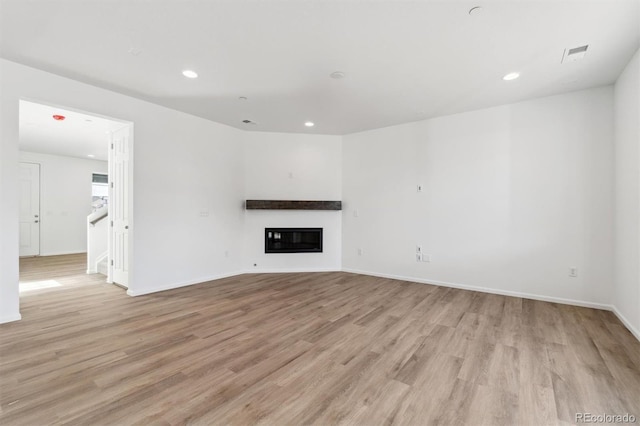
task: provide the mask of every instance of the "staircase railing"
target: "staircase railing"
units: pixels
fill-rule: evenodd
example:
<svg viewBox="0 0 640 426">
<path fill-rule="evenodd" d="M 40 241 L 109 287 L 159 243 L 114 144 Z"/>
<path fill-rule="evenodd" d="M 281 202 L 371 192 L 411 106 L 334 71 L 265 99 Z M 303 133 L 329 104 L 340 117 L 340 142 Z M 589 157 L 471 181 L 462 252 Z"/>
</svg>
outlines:
<svg viewBox="0 0 640 426">
<path fill-rule="evenodd" d="M 87 273 L 98 273 L 98 263 L 107 256 L 108 248 L 108 234 L 109 230 L 108 221 L 103 219 L 108 218 L 108 210 L 107 206 L 103 206 L 102 208 L 88 215 L 87 220 Z"/>
<path fill-rule="evenodd" d="M 90 215 L 89 216 L 88 220 L 89 224 L 95 226 L 96 223 L 102 220 L 108 216 L 108 209 L 105 208 L 95 212 Z"/>
</svg>

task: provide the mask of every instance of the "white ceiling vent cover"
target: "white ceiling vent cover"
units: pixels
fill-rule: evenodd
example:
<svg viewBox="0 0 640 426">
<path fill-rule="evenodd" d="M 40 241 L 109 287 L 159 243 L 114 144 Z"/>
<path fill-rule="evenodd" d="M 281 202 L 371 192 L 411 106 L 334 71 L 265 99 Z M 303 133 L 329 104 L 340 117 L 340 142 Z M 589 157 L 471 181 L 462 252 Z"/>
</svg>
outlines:
<svg viewBox="0 0 640 426">
<path fill-rule="evenodd" d="M 561 63 L 574 62 L 582 59 L 585 57 L 587 50 L 589 46 L 588 45 L 584 45 L 578 47 L 565 49 Z"/>
</svg>

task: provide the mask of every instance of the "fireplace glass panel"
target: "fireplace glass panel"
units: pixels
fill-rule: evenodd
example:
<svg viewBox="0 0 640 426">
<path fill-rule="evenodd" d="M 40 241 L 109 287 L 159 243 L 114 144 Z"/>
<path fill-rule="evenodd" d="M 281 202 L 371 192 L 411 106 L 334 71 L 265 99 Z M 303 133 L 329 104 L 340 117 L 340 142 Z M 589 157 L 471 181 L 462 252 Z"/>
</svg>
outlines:
<svg viewBox="0 0 640 426">
<path fill-rule="evenodd" d="M 322 252 L 323 232 L 323 228 L 265 228 L 265 253 L 292 253 L 315 252 Z"/>
</svg>

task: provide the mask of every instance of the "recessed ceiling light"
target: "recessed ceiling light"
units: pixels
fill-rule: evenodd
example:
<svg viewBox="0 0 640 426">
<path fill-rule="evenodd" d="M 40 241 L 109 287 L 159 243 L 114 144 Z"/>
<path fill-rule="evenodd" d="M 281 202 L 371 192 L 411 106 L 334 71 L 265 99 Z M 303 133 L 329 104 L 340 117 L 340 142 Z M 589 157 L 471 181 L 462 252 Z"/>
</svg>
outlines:
<svg viewBox="0 0 640 426">
<path fill-rule="evenodd" d="M 503 78 L 503 80 L 508 81 L 514 80 L 518 78 L 521 75 L 517 72 L 507 73 Z"/>
<path fill-rule="evenodd" d="M 316 124 L 312 123 L 314 122 L 308 121 L 303 124 L 307 127 L 312 127 Z"/>
<path fill-rule="evenodd" d="M 189 70 L 183 70 L 182 73 L 185 77 L 192 79 L 194 79 L 198 77 L 198 75 L 195 71 Z"/>
<path fill-rule="evenodd" d="M 96 156 L 92 154 L 88 154 L 87 157 L 92 158 L 94 158 Z"/>
<path fill-rule="evenodd" d="M 334 79 L 341 79 L 345 77 L 345 73 L 340 71 L 335 71 L 330 74 L 330 77 Z"/>
<path fill-rule="evenodd" d="M 482 11 L 482 7 L 480 6 L 476 6 L 472 8 L 471 8 L 468 13 L 472 16 L 478 16 Z"/>
<path fill-rule="evenodd" d="M 246 101 L 249 99 L 245 96 L 240 96 L 238 99 L 242 101 Z"/>
</svg>

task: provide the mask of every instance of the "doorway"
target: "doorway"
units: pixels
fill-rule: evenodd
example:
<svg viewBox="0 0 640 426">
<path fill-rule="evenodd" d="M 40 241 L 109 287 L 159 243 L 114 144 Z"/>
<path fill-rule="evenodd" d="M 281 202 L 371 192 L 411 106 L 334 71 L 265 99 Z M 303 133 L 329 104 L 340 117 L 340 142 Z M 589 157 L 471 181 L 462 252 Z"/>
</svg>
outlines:
<svg viewBox="0 0 640 426">
<path fill-rule="evenodd" d="M 25 100 L 21 100 L 19 109 L 20 189 L 20 257 L 31 256 L 50 257 L 57 256 L 86 257 L 86 273 L 96 273 L 96 268 L 89 265 L 90 232 L 103 232 L 104 255 L 99 257 L 106 264 L 104 281 L 128 288 L 130 284 L 131 258 L 132 176 L 133 123 L 78 110 Z M 100 206 L 109 209 L 100 219 L 100 231 L 95 230 L 95 215 L 90 218 L 97 208 L 92 192 L 95 173 L 108 175 L 108 195 Z"/>
</svg>

